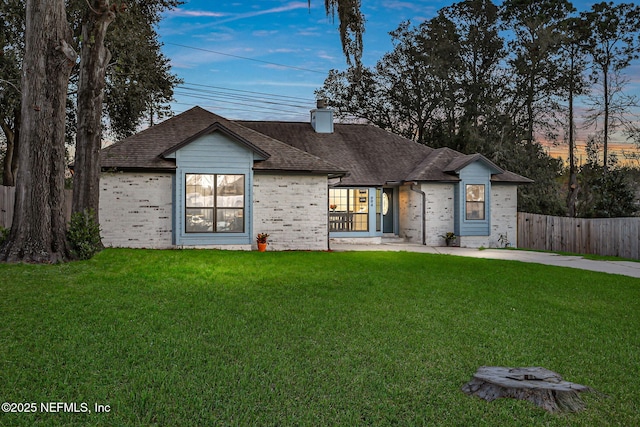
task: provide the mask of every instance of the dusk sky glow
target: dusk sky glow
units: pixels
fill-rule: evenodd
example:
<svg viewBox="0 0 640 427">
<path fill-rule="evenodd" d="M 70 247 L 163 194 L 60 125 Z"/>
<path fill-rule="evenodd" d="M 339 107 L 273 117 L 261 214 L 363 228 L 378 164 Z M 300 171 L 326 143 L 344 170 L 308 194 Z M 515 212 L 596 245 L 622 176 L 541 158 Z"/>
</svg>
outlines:
<svg viewBox="0 0 640 427">
<path fill-rule="evenodd" d="M 173 71 L 186 82 L 176 89 L 174 112 L 179 113 L 197 105 L 231 119 L 302 121 L 308 119 L 309 111 L 315 104 L 314 90 L 320 88 L 330 69 L 344 70 L 347 66 L 342 50 L 337 29 L 338 21 L 325 14 L 324 1 L 311 0 L 310 7 L 308 1 L 260 0 L 252 2 L 191 0 L 174 10 L 165 13 L 158 29 L 164 53 L 171 61 Z M 362 9 L 366 22 L 363 63 L 371 67 L 387 52 L 393 49 L 388 33 L 406 19 L 416 24 L 435 16 L 438 10 L 454 3 L 450 1 L 427 1 L 423 0 L 401 1 L 391 0 L 371 1 L 363 0 Z M 629 91 L 640 93 L 640 63 L 636 61 L 627 71 L 626 75 L 630 80 Z M 588 10 L 593 2 L 573 2 L 577 10 Z"/>
</svg>

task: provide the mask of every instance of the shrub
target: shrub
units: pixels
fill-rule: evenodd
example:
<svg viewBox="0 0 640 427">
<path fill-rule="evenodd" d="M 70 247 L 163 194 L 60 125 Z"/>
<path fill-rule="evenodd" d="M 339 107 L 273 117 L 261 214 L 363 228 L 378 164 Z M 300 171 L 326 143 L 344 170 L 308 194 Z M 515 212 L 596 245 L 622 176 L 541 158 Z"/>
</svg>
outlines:
<svg viewBox="0 0 640 427">
<path fill-rule="evenodd" d="M 2 226 L 0 226 L 0 247 L 6 241 L 9 235 L 10 231 L 10 229 L 8 229 Z"/>
<path fill-rule="evenodd" d="M 100 227 L 96 220 L 96 216 L 92 210 L 86 210 L 72 214 L 71 219 L 67 233 L 67 238 L 71 246 L 71 251 L 73 256 L 79 259 L 86 260 L 91 258 L 102 249 L 100 233 Z"/>
</svg>

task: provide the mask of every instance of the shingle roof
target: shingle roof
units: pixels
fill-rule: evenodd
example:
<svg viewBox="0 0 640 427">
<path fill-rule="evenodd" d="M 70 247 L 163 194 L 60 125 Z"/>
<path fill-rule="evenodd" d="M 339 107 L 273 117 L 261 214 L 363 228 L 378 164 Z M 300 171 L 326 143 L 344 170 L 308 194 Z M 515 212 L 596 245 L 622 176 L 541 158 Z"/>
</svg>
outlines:
<svg viewBox="0 0 640 427">
<path fill-rule="evenodd" d="M 450 164 L 455 159 L 461 156 L 461 154 L 449 148 L 440 148 L 434 150 L 427 157 L 423 158 L 407 176 L 407 181 L 429 181 L 452 182 L 456 182 L 460 180 L 457 175 L 450 173 L 446 173 L 444 170 L 446 165 Z"/>
<path fill-rule="evenodd" d="M 316 133 L 309 123 L 269 121 L 232 121 L 198 107 L 194 108 L 106 148 L 101 151 L 102 168 L 133 169 L 176 169 L 175 161 L 161 156 L 172 152 L 193 140 L 195 136 L 210 132 L 226 132 L 266 159 L 254 163 L 254 171 L 288 171 L 326 173 L 330 175 L 345 175 L 339 185 L 350 186 L 374 186 L 411 181 L 429 181 L 452 182 L 460 181 L 455 172 L 472 162 L 482 161 L 494 169 L 493 181 L 519 184 L 533 181 L 519 175 L 500 169 L 481 155 L 464 155 L 448 148 L 433 149 L 371 125 L 357 124 L 334 124 L 334 133 Z"/>
<path fill-rule="evenodd" d="M 186 112 L 144 130 L 101 150 L 101 164 L 102 168 L 141 169 L 175 169 L 175 162 L 161 158 L 160 154 L 182 141 L 206 128 L 215 122 L 215 115 L 199 107 L 194 107 Z"/>
<path fill-rule="evenodd" d="M 309 123 L 300 123 L 269 121 L 238 121 L 244 126 L 248 127 L 329 161 L 348 171 L 349 175 L 341 179 L 340 185 L 347 186 L 374 186 L 411 181 L 457 182 L 459 179 L 454 172 L 474 161 L 481 161 L 492 168 L 496 172 L 491 181 L 522 184 L 534 181 L 511 172 L 504 171 L 480 154 L 466 155 L 448 148 L 434 149 L 397 135 L 372 125 L 354 124 L 334 124 L 334 133 L 316 133 Z"/>
<path fill-rule="evenodd" d="M 345 171 L 325 160 L 300 150 L 246 127 L 198 107 L 196 107 L 101 150 L 101 167 L 108 169 L 112 168 L 123 169 L 176 169 L 174 160 L 162 158 L 162 154 L 171 152 L 191 141 L 195 135 L 204 133 L 209 129 L 213 131 L 226 131 L 238 137 L 244 143 L 257 151 L 268 155 L 266 160 L 254 163 L 254 170 L 262 170 L 312 172 L 342 175 Z"/>
<path fill-rule="evenodd" d="M 266 121 L 239 121 L 242 125 L 248 127 L 322 158 L 348 171 L 349 175 L 341 179 L 341 185 L 365 185 L 378 186 L 388 183 L 405 181 L 408 174 L 416 165 L 421 160 L 432 152 L 432 148 L 414 142 L 374 126 L 359 124 L 334 124 L 334 133 L 316 133 L 309 123 L 301 123 Z"/>
</svg>

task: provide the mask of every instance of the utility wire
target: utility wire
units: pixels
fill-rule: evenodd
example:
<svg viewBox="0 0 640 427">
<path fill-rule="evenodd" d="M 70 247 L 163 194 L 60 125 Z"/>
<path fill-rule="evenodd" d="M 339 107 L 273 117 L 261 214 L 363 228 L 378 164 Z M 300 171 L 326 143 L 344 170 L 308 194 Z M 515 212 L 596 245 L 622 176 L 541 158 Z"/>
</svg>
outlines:
<svg viewBox="0 0 640 427">
<path fill-rule="evenodd" d="M 262 92 L 251 91 L 238 89 L 228 88 L 218 86 L 201 84 L 193 83 L 189 82 L 185 82 L 185 83 L 177 86 L 190 86 L 203 87 L 223 90 L 235 92 L 239 92 L 251 94 L 263 95 L 276 98 L 282 98 L 295 100 L 299 100 L 307 102 L 315 102 L 315 99 L 297 97 L 286 95 L 275 94 Z"/>
<path fill-rule="evenodd" d="M 185 82 L 175 88 L 184 90 L 173 92 L 177 95 L 214 102 L 261 109 L 259 110 L 251 110 L 228 107 L 214 107 L 222 109 L 262 113 L 266 111 L 275 111 L 295 115 L 299 115 L 308 110 L 316 101 L 312 99 L 245 90 L 226 88 L 217 86 Z M 217 51 L 180 44 L 167 42 L 166 44 L 188 49 L 196 50 L 275 66 L 326 75 L 328 72 L 293 66 L 225 53 Z M 295 111 L 276 107 L 300 109 Z M 199 88 L 209 88 L 218 90 L 204 90 Z M 175 105 L 180 103 L 174 101 Z"/>
<path fill-rule="evenodd" d="M 289 113 L 293 114 L 297 114 L 299 111 L 295 111 L 278 108 L 274 108 L 273 106 L 267 106 L 261 107 L 261 106 L 245 102 L 221 101 L 215 98 L 208 96 L 189 93 L 181 93 L 176 92 L 176 94 L 185 96 L 190 98 L 199 99 L 207 101 L 222 102 L 228 104 L 243 106 L 262 109 L 262 112 L 267 111 L 277 111 Z M 305 107 L 301 107 L 302 110 Z M 240 99 L 236 101 L 241 101 Z"/>
<path fill-rule="evenodd" d="M 220 52 L 207 49 L 194 47 L 170 42 L 166 42 L 165 44 L 190 49 L 202 51 L 235 58 L 257 62 L 280 67 L 294 69 L 302 71 L 316 73 L 326 75 L 329 73 L 326 71 L 322 71 L 293 66 L 272 62 L 251 58 L 225 53 Z"/>
<path fill-rule="evenodd" d="M 219 98 L 224 99 L 239 100 L 254 103 L 260 103 L 287 107 L 300 108 L 308 108 L 308 106 L 276 100 L 272 100 L 268 98 L 259 98 L 235 94 L 216 91 L 204 91 L 200 89 L 187 88 L 183 87 L 175 91 L 174 93 L 188 96 L 195 96 L 202 97 L 206 96 L 212 99 L 217 99 Z"/>
<path fill-rule="evenodd" d="M 236 108 L 224 106 L 214 105 L 199 105 L 203 108 L 214 110 L 235 111 L 264 114 L 266 110 L 257 110 L 246 108 Z M 278 113 L 284 117 L 291 117 L 298 118 L 302 115 L 298 112 L 288 112 L 284 111 L 285 114 L 281 114 L 282 112 Z M 173 105 L 183 105 L 189 107 L 193 107 L 193 104 L 189 103 L 181 102 L 174 102 Z M 177 114 L 183 113 L 186 109 L 179 111 L 177 109 L 173 111 Z M 273 111 L 272 109 L 267 111 Z"/>
<path fill-rule="evenodd" d="M 315 103 L 315 99 L 306 98 L 230 88 L 218 86 L 186 82 L 175 87 L 174 94 L 183 98 L 213 102 L 217 104 L 205 107 L 232 111 L 242 111 L 254 113 L 276 112 L 294 117 L 300 117 L 309 111 Z M 192 105 L 187 103 L 172 102 L 176 105 Z M 239 106 L 248 108 L 237 108 Z"/>
</svg>

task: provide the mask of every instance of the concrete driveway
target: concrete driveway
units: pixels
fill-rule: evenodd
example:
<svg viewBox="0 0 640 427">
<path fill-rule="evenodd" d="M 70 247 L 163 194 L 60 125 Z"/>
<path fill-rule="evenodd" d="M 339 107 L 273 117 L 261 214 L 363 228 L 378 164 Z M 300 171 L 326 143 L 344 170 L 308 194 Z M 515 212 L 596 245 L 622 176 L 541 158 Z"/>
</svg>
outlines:
<svg viewBox="0 0 640 427">
<path fill-rule="evenodd" d="M 395 243 L 387 243 L 367 245 L 363 244 L 341 244 L 331 243 L 331 249 L 335 251 L 402 251 L 482 258 L 508 260 L 534 263 L 581 269 L 640 278 L 640 262 L 622 261 L 589 260 L 579 256 L 562 255 L 554 253 L 501 249 L 479 249 L 452 247 L 433 247 L 415 244 L 393 242 Z"/>
</svg>

